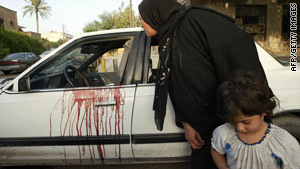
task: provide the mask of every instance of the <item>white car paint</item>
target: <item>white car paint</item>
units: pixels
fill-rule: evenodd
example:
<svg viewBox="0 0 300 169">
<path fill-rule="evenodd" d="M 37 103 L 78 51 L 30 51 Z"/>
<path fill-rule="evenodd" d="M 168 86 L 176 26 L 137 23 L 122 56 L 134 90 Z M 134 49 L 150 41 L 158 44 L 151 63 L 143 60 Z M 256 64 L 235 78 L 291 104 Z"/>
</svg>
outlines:
<svg viewBox="0 0 300 169">
<path fill-rule="evenodd" d="M 91 90 L 65 91 L 43 93 L 11 94 L 3 93 L 0 98 L 1 105 L 0 108 L 1 115 L 0 124 L 0 129 L 1 137 L 24 137 L 63 136 L 88 136 L 107 135 L 130 134 L 131 126 L 132 107 L 135 89 L 134 87 L 117 88 L 96 88 Z M 33 159 L 38 160 L 41 165 L 43 161 L 48 164 L 47 160 L 60 161 L 63 165 L 67 161 L 76 161 L 78 165 L 81 160 L 91 162 L 92 158 L 98 159 L 103 158 L 109 159 L 128 158 L 133 158 L 130 145 L 106 145 L 101 147 L 93 146 L 66 146 L 65 149 L 60 146 L 42 147 L 41 149 L 38 147 L 24 147 L 16 149 L 18 153 L 14 153 L 15 147 L 11 148 L 0 148 L 0 163 L 12 163 L 17 159 L 28 160 Z M 92 105 L 102 101 L 118 101 L 113 98 L 119 96 L 121 104 L 116 104 L 119 106 L 97 108 L 95 111 Z M 95 94 L 98 101 L 93 100 Z M 44 153 L 47 154 L 45 159 Z"/>
<path fill-rule="evenodd" d="M 295 71 L 291 71 L 290 67 L 288 66 L 284 66 L 277 61 L 260 46 L 256 43 L 257 50 L 259 54 L 259 58 L 266 74 L 269 85 L 272 89 L 275 95 L 278 99 L 280 103 L 280 107 L 277 108 L 277 112 L 279 111 L 295 109 L 299 109 L 300 107 L 300 70 Z M 299 65 L 298 68 L 300 67 Z"/>
</svg>

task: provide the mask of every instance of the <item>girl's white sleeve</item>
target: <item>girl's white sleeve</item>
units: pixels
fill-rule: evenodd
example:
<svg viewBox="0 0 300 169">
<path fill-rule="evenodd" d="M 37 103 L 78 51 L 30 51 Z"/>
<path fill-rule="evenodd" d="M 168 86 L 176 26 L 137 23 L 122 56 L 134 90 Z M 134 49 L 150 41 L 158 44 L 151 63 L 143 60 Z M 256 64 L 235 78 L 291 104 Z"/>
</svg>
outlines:
<svg viewBox="0 0 300 169">
<path fill-rule="evenodd" d="M 211 141 L 212 148 L 214 148 L 218 153 L 223 155 L 224 153 L 225 155 L 225 141 L 227 136 L 226 135 L 227 132 L 226 131 L 228 126 L 227 125 L 229 124 L 224 124 L 218 127 L 214 130 L 213 135 Z"/>
<path fill-rule="evenodd" d="M 283 132 L 282 130 L 282 136 L 281 143 L 285 150 L 284 151 L 284 155 L 285 159 L 281 160 L 283 161 L 283 169 L 300 169 L 300 146 L 298 142 L 291 134 L 284 130 Z"/>
</svg>

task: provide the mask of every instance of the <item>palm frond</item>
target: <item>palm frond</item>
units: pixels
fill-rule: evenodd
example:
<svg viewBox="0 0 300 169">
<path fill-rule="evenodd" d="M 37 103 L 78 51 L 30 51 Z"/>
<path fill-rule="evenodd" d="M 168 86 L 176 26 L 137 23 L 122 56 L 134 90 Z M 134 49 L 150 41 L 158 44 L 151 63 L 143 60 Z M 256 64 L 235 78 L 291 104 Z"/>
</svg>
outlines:
<svg viewBox="0 0 300 169">
<path fill-rule="evenodd" d="M 33 7 L 28 5 L 23 8 L 24 9 L 23 13 L 23 17 L 28 13 L 29 13 L 31 17 L 34 12 L 35 14 L 35 11 Z"/>
<path fill-rule="evenodd" d="M 27 14 L 29 13 L 31 17 L 33 13 L 36 15 L 37 31 L 38 32 L 39 32 L 38 25 L 38 16 L 39 14 L 42 18 L 43 19 L 48 19 L 51 14 L 51 8 L 46 1 L 47 0 L 23 0 L 29 4 L 22 9 L 24 9 L 23 13 L 23 17 Z"/>
<path fill-rule="evenodd" d="M 44 19 L 48 19 L 50 17 L 48 16 L 52 14 L 49 13 L 47 13 L 40 11 L 39 11 L 39 15 Z"/>
<path fill-rule="evenodd" d="M 32 14 L 37 12 L 43 19 L 47 18 L 46 19 L 51 15 L 51 7 L 46 5 L 48 5 L 48 3 L 44 0 L 24 0 L 30 5 L 26 5 L 23 9 L 24 9 L 23 14 L 24 17 L 27 13 L 30 13 L 30 16 L 32 16 Z"/>
</svg>

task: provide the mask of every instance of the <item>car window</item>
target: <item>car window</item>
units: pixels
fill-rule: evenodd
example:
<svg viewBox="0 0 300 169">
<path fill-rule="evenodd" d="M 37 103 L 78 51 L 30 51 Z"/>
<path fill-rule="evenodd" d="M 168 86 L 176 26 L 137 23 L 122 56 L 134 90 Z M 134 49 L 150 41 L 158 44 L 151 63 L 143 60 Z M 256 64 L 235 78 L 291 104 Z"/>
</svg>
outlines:
<svg viewBox="0 0 300 169">
<path fill-rule="evenodd" d="M 33 59 L 39 59 L 39 56 L 33 53 L 31 55 Z"/>
<path fill-rule="evenodd" d="M 30 83 L 31 89 L 63 88 L 75 87 L 68 83 L 67 77 L 75 81 L 79 81 L 82 76 L 77 74 L 79 73 L 74 70 L 68 68 L 73 67 L 83 74 L 87 79 L 89 86 L 100 86 L 113 85 L 117 75 L 118 75 L 121 62 L 125 64 L 127 62 L 122 62 L 122 58 L 124 58 L 124 53 L 128 55 L 128 52 L 123 52 L 127 50 L 125 50 L 125 46 L 131 48 L 127 44 L 133 40 L 133 37 L 119 37 L 115 40 L 103 40 L 95 41 L 88 43 L 81 44 L 72 48 L 67 49 L 54 57 L 45 64 L 39 71 L 34 73 L 35 75 L 31 78 Z M 87 87 L 79 85 L 75 84 L 76 87 Z"/>
<path fill-rule="evenodd" d="M 91 64 L 90 63 L 89 67 L 90 72 L 114 72 L 118 71 L 121 62 L 123 51 L 124 53 L 124 48 L 121 48 L 117 49 L 111 50 L 107 52 L 100 58 L 96 60 Z"/>
<path fill-rule="evenodd" d="M 152 45 L 151 50 L 150 58 L 152 62 L 152 69 L 157 69 L 158 66 L 159 56 L 158 50 L 158 46 L 153 46 Z"/>
<path fill-rule="evenodd" d="M 24 59 L 25 57 L 25 55 L 23 54 L 18 53 L 16 54 L 12 54 L 8 55 L 5 59 Z"/>
<path fill-rule="evenodd" d="M 153 45 L 151 46 L 150 55 L 150 65 L 149 70 L 150 68 L 148 75 L 149 75 L 148 79 L 148 83 L 154 83 L 156 80 L 156 71 L 158 67 L 159 60 L 159 56 L 158 47 L 157 45 Z"/>
<path fill-rule="evenodd" d="M 27 54 L 27 59 L 34 59 L 32 55 L 31 54 Z"/>
</svg>

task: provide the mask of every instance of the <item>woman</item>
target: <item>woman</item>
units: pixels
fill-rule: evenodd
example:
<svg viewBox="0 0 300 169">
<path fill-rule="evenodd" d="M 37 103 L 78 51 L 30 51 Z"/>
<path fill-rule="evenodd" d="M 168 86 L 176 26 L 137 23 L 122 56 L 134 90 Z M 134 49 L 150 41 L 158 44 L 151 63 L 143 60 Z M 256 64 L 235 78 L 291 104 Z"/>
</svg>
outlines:
<svg viewBox="0 0 300 169">
<path fill-rule="evenodd" d="M 165 114 L 167 97 L 169 93 L 176 115 L 176 124 L 180 127 L 184 127 L 186 138 L 191 145 L 192 149 L 191 161 L 192 163 L 192 168 L 210 169 L 215 167 L 212 159 L 210 155 L 210 139 L 213 129 L 222 123 L 215 113 L 215 96 L 218 85 L 236 70 L 251 70 L 256 72 L 265 78 L 263 69 L 259 61 L 258 56 L 254 42 L 252 38 L 234 25 L 234 20 L 213 10 L 201 7 L 192 7 L 186 8 L 180 4 L 173 0 L 143 0 L 139 6 L 140 17 L 147 36 L 157 36 L 159 40 L 159 46 L 160 62 L 154 100 L 155 120 L 158 130 L 163 130 L 163 121 Z"/>
</svg>

